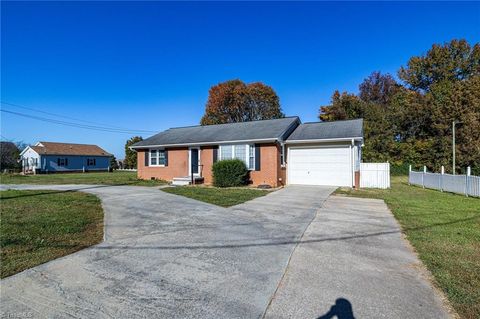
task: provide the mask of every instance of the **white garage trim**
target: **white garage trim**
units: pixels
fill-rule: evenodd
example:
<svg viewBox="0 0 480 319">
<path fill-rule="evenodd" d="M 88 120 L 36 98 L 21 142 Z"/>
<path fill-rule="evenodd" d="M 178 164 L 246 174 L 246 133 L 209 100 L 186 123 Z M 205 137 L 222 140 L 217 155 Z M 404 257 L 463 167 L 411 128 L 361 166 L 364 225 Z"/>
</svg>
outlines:
<svg viewBox="0 0 480 319">
<path fill-rule="evenodd" d="M 349 142 L 353 140 L 354 141 L 363 141 L 363 137 L 348 137 L 346 138 L 340 138 L 320 139 L 314 139 L 294 140 L 289 140 L 285 141 L 285 144 L 308 144 L 322 142 L 322 143 L 329 142 L 344 142 L 348 141 Z"/>
<path fill-rule="evenodd" d="M 342 145 L 319 145 L 297 146 L 289 146 L 287 154 L 287 184 L 312 185 L 346 186 L 351 187 L 354 185 L 354 159 L 353 148 L 351 144 L 344 144 Z"/>
</svg>

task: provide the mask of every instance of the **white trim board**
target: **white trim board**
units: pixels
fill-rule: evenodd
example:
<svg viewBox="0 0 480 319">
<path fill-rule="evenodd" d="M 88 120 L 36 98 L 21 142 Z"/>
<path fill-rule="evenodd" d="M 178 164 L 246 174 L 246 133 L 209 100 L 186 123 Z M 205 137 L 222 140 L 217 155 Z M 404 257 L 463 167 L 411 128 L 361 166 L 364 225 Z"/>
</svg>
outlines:
<svg viewBox="0 0 480 319">
<path fill-rule="evenodd" d="M 364 139 L 361 137 L 351 137 L 347 138 L 340 138 L 320 139 L 314 139 L 294 140 L 287 140 L 283 143 L 288 144 L 299 144 L 318 143 L 327 142 L 346 141 L 353 141 L 351 140 L 357 141 L 361 141 Z"/>
</svg>

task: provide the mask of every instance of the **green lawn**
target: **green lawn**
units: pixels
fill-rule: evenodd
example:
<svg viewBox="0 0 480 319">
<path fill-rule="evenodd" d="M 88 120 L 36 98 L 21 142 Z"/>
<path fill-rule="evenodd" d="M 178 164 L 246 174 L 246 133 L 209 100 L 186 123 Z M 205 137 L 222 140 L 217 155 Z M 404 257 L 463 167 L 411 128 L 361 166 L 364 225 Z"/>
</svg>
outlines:
<svg viewBox="0 0 480 319">
<path fill-rule="evenodd" d="M 267 194 L 269 193 L 269 191 L 256 189 L 242 188 L 220 188 L 196 186 L 184 186 L 182 187 L 173 187 L 163 188 L 162 191 L 195 199 L 219 206 L 228 207 L 242 203 Z"/>
<path fill-rule="evenodd" d="M 1 270 L 0 277 L 3 278 L 48 261 L 74 252 L 102 241 L 103 235 L 103 212 L 100 201 L 96 196 L 89 194 L 74 192 L 38 191 L 28 191 L 9 190 L 0 192 L 0 205 L 1 211 L 0 224 Z"/>
<path fill-rule="evenodd" d="M 336 193 L 352 196 L 383 199 L 387 204 L 401 225 L 407 237 L 416 250 L 422 260 L 435 277 L 438 286 L 445 292 L 453 306 L 462 318 L 480 318 L 480 199 L 467 197 L 408 185 L 406 176 L 392 178 L 391 190 L 364 189 L 357 191 L 346 189 L 338 189 Z"/>
<path fill-rule="evenodd" d="M 166 182 L 161 180 L 142 180 L 137 178 L 137 173 L 130 171 L 116 171 L 112 172 L 99 172 L 77 173 L 47 174 L 32 175 L 4 174 L 0 175 L 0 184 L 94 184 L 117 185 L 155 186 L 166 184 Z"/>
</svg>

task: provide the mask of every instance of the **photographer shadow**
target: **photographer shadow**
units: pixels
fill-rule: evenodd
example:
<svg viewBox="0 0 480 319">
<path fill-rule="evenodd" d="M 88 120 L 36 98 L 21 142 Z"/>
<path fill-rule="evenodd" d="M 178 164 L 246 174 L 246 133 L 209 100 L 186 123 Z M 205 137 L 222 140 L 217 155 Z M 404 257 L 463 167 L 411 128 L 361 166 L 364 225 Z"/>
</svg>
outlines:
<svg viewBox="0 0 480 319">
<path fill-rule="evenodd" d="M 335 302 L 335 304 L 331 306 L 330 310 L 326 313 L 325 314 L 318 317 L 317 319 L 328 319 L 336 317 L 339 319 L 355 319 L 351 303 L 346 299 L 342 298 L 338 298 Z"/>
</svg>

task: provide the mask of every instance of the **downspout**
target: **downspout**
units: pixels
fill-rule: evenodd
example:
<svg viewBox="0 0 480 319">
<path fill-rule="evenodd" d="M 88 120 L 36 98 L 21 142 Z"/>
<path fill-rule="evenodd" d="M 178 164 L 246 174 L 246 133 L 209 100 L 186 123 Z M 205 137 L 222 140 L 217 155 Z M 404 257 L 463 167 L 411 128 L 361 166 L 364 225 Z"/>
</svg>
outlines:
<svg viewBox="0 0 480 319">
<path fill-rule="evenodd" d="M 351 152 L 351 159 L 352 181 L 352 188 L 355 188 L 355 162 L 354 145 L 354 140 L 352 137 L 351 142 L 350 148 Z"/>
<path fill-rule="evenodd" d="M 282 186 L 285 186 L 286 184 L 287 173 L 285 165 L 286 161 L 285 155 L 285 145 L 284 141 L 282 141 L 280 142 L 281 152 L 281 159 L 282 159 L 280 164 L 279 173 L 281 174 L 284 167 L 285 167 L 285 178 L 281 177 L 278 178 Z"/>
</svg>

